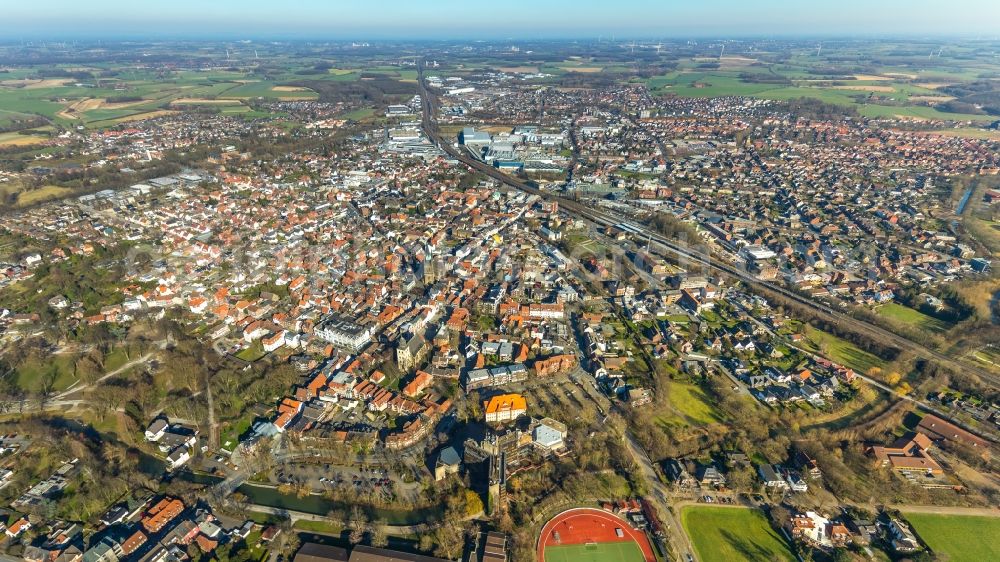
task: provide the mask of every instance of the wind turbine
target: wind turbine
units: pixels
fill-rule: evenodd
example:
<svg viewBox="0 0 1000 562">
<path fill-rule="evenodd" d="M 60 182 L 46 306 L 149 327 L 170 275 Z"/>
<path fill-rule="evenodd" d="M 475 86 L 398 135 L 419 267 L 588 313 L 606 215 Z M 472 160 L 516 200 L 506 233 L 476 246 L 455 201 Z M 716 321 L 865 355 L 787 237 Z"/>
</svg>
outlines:
<svg viewBox="0 0 1000 562">
<path fill-rule="evenodd" d="M 226 60 L 229 61 L 230 59 L 230 53 L 228 47 L 226 50 Z"/>
<path fill-rule="evenodd" d="M 822 46 L 821 42 L 817 47 L 817 51 L 816 56 L 819 57 L 821 52 Z"/>
<path fill-rule="evenodd" d="M 720 52 L 719 59 L 720 61 L 723 57 L 726 45 L 723 42 L 721 51 Z"/>
<path fill-rule="evenodd" d="M 661 51 L 662 47 L 662 42 L 661 42 L 656 45 L 656 51 L 657 55 L 659 55 Z"/>
<path fill-rule="evenodd" d="M 255 59 L 259 59 L 259 57 L 256 48 L 254 51 Z"/>
</svg>

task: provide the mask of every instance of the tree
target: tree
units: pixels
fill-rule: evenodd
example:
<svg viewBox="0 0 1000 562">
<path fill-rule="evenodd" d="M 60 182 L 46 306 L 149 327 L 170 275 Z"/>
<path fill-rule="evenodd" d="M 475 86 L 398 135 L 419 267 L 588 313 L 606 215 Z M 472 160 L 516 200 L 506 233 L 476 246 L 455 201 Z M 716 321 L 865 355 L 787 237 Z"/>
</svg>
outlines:
<svg viewBox="0 0 1000 562">
<path fill-rule="evenodd" d="M 377 547 L 384 547 L 388 545 L 388 538 L 384 526 L 380 525 L 375 525 L 371 534 L 371 545 Z"/>
<path fill-rule="evenodd" d="M 368 526 L 368 519 L 363 509 L 359 505 L 354 505 L 351 510 L 350 521 L 351 533 L 350 531 L 349 539 L 352 544 L 358 544 L 363 540 L 365 532 Z"/>
<path fill-rule="evenodd" d="M 468 517 L 474 516 L 480 513 L 484 510 L 484 506 L 482 500 L 478 494 L 472 490 L 465 490 L 465 501 L 466 507 L 465 512 Z"/>
<path fill-rule="evenodd" d="M 755 482 L 753 471 L 748 467 L 743 466 L 735 468 L 728 473 L 728 482 L 731 488 L 740 491 L 751 491 Z"/>
<path fill-rule="evenodd" d="M 453 559 L 461 550 L 463 546 L 463 532 L 459 522 L 451 518 L 446 518 L 444 524 L 435 531 L 435 541 L 437 545 L 435 552 L 436 556 L 449 559 Z"/>
</svg>

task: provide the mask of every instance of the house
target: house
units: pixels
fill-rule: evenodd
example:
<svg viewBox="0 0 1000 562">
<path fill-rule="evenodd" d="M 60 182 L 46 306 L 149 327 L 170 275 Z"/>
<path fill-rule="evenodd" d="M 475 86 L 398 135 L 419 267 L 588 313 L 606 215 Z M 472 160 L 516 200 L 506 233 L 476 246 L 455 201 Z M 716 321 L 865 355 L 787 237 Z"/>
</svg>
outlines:
<svg viewBox="0 0 1000 562">
<path fill-rule="evenodd" d="M 915 552 L 922 548 L 915 535 L 907 524 L 893 517 L 887 527 L 892 547 L 898 552 L 904 553 Z"/>
<path fill-rule="evenodd" d="M 98 543 L 93 545 L 85 551 L 82 558 L 83 562 L 118 562 L 124 555 L 120 543 L 109 537 L 104 537 Z"/>
<path fill-rule="evenodd" d="M 184 511 L 184 504 L 178 499 L 168 497 L 164 497 L 150 508 L 140 521 L 140 524 L 150 533 L 156 533 L 163 529 L 166 525 Z"/>
<path fill-rule="evenodd" d="M 147 441 L 153 442 L 157 442 L 163 437 L 169 426 L 168 421 L 163 418 L 157 418 L 149 425 L 145 431 L 145 437 Z"/>
<path fill-rule="evenodd" d="M 812 479 L 818 479 L 822 477 L 822 473 L 818 465 L 818 463 L 807 454 L 800 450 L 796 452 L 793 460 L 796 467 L 801 471 L 807 474 Z"/>
<path fill-rule="evenodd" d="M 758 466 L 758 474 L 763 484 L 767 487 L 771 488 L 784 489 L 788 487 L 787 481 L 779 475 L 772 465 L 768 464 L 763 464 Z"/>
<path fill-rule="evenodd" d="M 421 394 L 426 388 L 430 386 L 433 381 L 433 377 L 428 373 L 423 371 L 419 371 L 411 382 L 406 385 L 403 389 L 403 394 L 412 398 Z"/>
<path fill-rule="evenodd" d="M 706 465 L 699 465 L 699 466 L 696 472 L 696 476 L 699 483 L 704 486 L 708 485 L 718 487 L 724 487 L 726 484 L 726 478 L 713 463 Z"/>
<path fill-rule="evenodd" d="M 178 425 L 174 425 L 165 430 L 159 440 L 157 441 L 159 450 L 164 453 L 168 453 L 181 446 L 190 448 L 195 446 L 197 442 L 197 432 L 190 428 Z"/>
<path fill-rule="evenodd" d="M 787 469 L 784 473 L 785 479 L 788 485 L 788 488 L 794 492 L 804 492 L 808 491 L 808 486 L 798 473 Z"/>
<path fill-rule="evenodd" d="M 137 530 L 123 542 L 121 544 L 122 553 L 126 556 L 130 555 L 138 550 L 141 546 L 147 542 L 147 537 L 141 530 Z"/>
<path fill-rule="evenodd" d="M 107 512 L 101 516 L 100 521 L 103 525 L 108 526 L 115 525 L 123 522 L 130 516 L 130 511 L 126 505 L 118 505 L 113 507 Z"/>
<path fill-rule="evenodd" d="M 435 480 L 438 481 L 444 480 L 449 474 L 457 474 L 461 466 L 461 459 L 455 449 L 449 446 L 441 450 L 435 465 Z"/>
<path fill-rule="evenodd" d="M 285 345 L 286 341 L 286 330 L 279 330 L 272 334 L 264 337 L 261 340 L 262 347 L 265 352 L 269 353 L 274 351 Z"/>
<path fill-rule="evenodd" d="M 29 530 L 32 526 L 26 517 L 22 517 L 7 528 L 5 532 L 6 536 L 13 539 L 18 537 L 25 532 Z"/>
<path fill-rule="evenodd" d="M 690 472 L 687 466 L 687 462 L 681 459 L 668 459 L 665 464 L 666 472 L 669 478 L 678 486 L 682 488 L 693 488 L 698 485 L 698 481 Z"/>
<path fill-rule="evenodd" d="M 191 458 L 190 456 L 189 447 L 181 445 L 175 448 L 167 455 L 166 459 L 168 470 L 174 470 L 183 465 Z"/>
</svg>

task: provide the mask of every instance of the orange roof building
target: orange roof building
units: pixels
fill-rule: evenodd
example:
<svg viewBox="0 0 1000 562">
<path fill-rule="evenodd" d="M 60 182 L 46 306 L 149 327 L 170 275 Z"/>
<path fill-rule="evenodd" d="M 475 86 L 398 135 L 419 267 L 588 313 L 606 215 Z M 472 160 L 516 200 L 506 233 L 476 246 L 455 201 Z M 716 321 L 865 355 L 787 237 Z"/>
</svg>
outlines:
<svg viewBox="0 0 1000 562">
<path fill-rule="evenodd" d="M 518 394 L 506 394 L 496 396 L 484 403 L 485 420 L 489 423 L 496 423 L 514 420 L 520 416 L 526 414 L 526 399 L 522 396 Z"/>
<path fill-rule="evenodd" d="M 141 520 L 141 525 L 150 533 L 157 533 L 168 523 L 183 512 L 184 508 L 184 504 L 178 499 L 165 497 L 152 507 Z"/>
</svg>

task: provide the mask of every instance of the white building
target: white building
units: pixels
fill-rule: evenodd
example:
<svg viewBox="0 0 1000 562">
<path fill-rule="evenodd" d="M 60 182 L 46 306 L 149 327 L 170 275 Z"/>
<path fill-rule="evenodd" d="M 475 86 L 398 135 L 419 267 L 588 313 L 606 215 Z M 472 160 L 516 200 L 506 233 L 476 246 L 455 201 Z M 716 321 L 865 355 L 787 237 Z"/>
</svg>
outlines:
<svg viewBox="0 0 1000 562">
<path fill-rule="evenodd" d="M 338 347 L 354 352 L 358 352 L 371 342 L 374 329 L 370 326 L 363 326 L 347 320 L 331 317 L 318 326 L 315 331 L 316 336 Z"/>
</svg>

